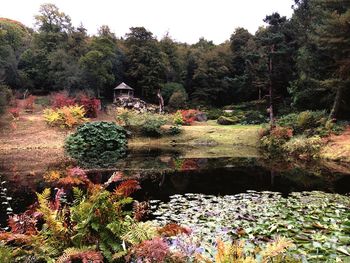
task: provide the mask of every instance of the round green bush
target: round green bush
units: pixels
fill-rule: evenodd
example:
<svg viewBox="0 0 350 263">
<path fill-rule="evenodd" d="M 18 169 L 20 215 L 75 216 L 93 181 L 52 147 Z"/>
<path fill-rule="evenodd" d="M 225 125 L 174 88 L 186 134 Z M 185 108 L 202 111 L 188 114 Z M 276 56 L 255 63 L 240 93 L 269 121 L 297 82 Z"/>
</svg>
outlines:
<svg viewBox="0 0 350 263">
<path fill-rule="evenodd" d="M 115 124 L 116 123 L 100 121 L 102 122 L 94 122 L 86 123 L 78 127 L 76 132 L 68 137 L 65 142 L 65 150 L 68 155 L 78 161 L 82 166 L 92 166 L 105 167 L 109 166 L 125 155 L 127 146 L 126 132 L 124 128 Z"/>
</svg>

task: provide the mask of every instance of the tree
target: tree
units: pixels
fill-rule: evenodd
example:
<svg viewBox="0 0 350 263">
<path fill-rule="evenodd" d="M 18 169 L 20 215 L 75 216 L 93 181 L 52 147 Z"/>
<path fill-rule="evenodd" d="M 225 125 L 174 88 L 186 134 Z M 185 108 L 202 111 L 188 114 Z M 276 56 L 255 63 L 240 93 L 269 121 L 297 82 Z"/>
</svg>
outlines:
<svg viewBox="0 0 350 263">
<path fill-rule="evenodd" d="M 161 84 L 165 82 L 165 62 L 156 40 L 151 32 L 142 27 L 130 27 L 130 33 L 126 34 L 126 39 L 125 43 L 126 49 L 126 77 L 131 84 L 135 87 L 135 93 L 150 101 L 157 101 L 156 93 L 161 88 Z"/>
</svg>

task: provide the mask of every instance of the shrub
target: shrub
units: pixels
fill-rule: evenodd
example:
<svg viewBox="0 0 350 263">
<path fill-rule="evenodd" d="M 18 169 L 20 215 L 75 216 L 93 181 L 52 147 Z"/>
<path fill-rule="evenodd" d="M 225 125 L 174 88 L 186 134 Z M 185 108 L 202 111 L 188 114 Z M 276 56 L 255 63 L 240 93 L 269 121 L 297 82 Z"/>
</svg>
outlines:
<svg viewBox="0 0 350 263">
<path fill-rule="evenodd" d="M 73 127 L 83 123 L 87 120 L 85 117 L 85 111 L 83 107 L 81 106 L 64 106 L 66 107 L 55 109 L 45 109 L 44 112 L 44 118 L 47 123 L 51 126 L 57 126 L 61 128 L 73 128 Z"/>
<path fill-rule="evenodd" d="M 61 108 L 65 106 L 72 106 L 76 104 L 76 102 L 75 98 L 73 98 L 69 97 L 68 92 L 64 91 L 60 92 L 59 92 L 52 95 L 52 101 L 51 103 L 53 108 Z"/>
<path fill-rule="evenodd" d="M 301 134 L 305 133 L 307 135 L 311 135 L 315 134 L 326 126 L 327 120 L 326 111 L 303 111 L 298 114 L 294 113 L 289 114 L 282 117 L 277 120 L 277 124 L 281 126 L 294 128 L 293 129 L 296 134 Z"/>
<path fill-rule="evenodd" d="M 284 152 L 285 152 L 290 156 L 298 159 L 307 160 L 314 159 L 318 157 L 323 144 L 322 140 L 319 136 L 315 136 L 307 138 L 308 137 L 302 136 L 296 136 L 284 144 L 282 148 Z"/>
<path fill-rule="evenodd" d="M 6 108 L 9 104 L 12 98 L 12 92 L 9 86 L 5 85 L 0 85 L 0 114 L 4 113 Z"/>
<path fill-rule="evenodd" d="M 169 82 L 169 83 L 164 84 L 164 86 L 161 91 L 163 98 L 166 104 L 168 103 L 170 98 L 174 93 L 179 92 L 183 93 L 187 98 L 187 96 L 186 91 L 182 84 L 173 82 Z"/>
<path fill-rule="evenodd" d="M 10 114 L 11 114 L 14 119 L 15 119 L 19 118 L 20 114 L 20 109 L 16 107 L 17 108 L 11 108 L 8 110 Z"/>
<path fill-rule="evenodd" d="M 124 128 L 111 122 L 105 122 L 93 122 L 84 124 L 78 127 L 77 131 L 66 139 L 64 147 L 69 156 L 77 160 L 82 164 L 86 166 L 108 166 L 114 163 L 125 154 L 127 146 L 126 132 Z"/>
<path fill-rule="evenodd" d="M 170 109 L 175 110 L 182 109 L 186 107 L 187 101 L 187 94 L 184 93 L 180 91 L 177 91 L 173 93 L 170 98 L 169 101 L 168 105 Z"/>
<path fill-rule="evenodd" d="M 46 97 L 36 97 L 35 102 L 35 104 L 40 105 L 44 107 L 51 105 L 50 99 L 49 98 L 45 96 Z"/>
<path fill-rule="evenodd" d="M 158 137 L 162 135 L 161 126 L 165 124 L 165 120 L 162 118 L 156 115 L 152 115 L 149 114 L 145 115 L 145 119 L 143 123 L 141 125 L 141 129 L 142 135 L 153 137 Z"/>
<path fill-rule="evenodd" d="M 82 95 L 77 101 L 78 104 L 84 107 L 84 108 L 86 112 L 86 116 L 90 118 L 95 118 L 98 116 L 98 112 L 101 106 L 101 103 L 99 99 L 94 98 L 90 98 L 85 95 Z"/>
<path fill-rule="evenodd" d="M 34 104 L 36 97 L 32 95 L 29 95 L 24 101 L 24 107 L 25 111 L 29 112 L 33 112 L 34 108 Z"/>
<path fill-rule="evenodd" d="M 196 114 L 200 113 L 199 112 L 198 110 L 190 109 L 188 110 L 180 110 L 176 112 L 174 116 L 175 116 L 176 119 L 174 119 L 174 124 L 191 125 L 196 119 Z M 179 117 L 181 115 L 182 120 L 182 124 Z"/>
<path fill-rule="evenodd" d="M 239 121 L 238 117 L 234 116 L 230 117 L 221 116 L 217 119 L 217 123 L 221 125 L 232 125 L 238 123 Z"/>
<path fill-rule="evenodd" d="M 282 152 L 282 148 L 285 143 L 292 138 L 293 134 L 293 130 L 287 127 L 282 127 L 278 126 L 276 127 L 270 131 L 266 129 L 261 132 L 260 146 L 266 150 L 269 154 L 273 156 L 281 153 Z"/>
<path fill-rule="evenodd" d="M 173 123 L 176 125 L 183 125 L 184 123 L 181 112 L 179 111 L 177 111 L 174 115 L 173 119 Z"/>
<path fill-rule="evenodd" d="M 209 120 L 215 120 L 217 119 L 224 114 L 223 110 L 215 108 L 214 109 L 210 109 L 205 111 Z"/>
<path fill-rule="evenodd" d="M 180 134 L 182 131 L 180 126 L 178 125 L 174 126 L 171 126 L 167 132 L 168 135 L 172 135 L 172 136 Z"/>
</svg>

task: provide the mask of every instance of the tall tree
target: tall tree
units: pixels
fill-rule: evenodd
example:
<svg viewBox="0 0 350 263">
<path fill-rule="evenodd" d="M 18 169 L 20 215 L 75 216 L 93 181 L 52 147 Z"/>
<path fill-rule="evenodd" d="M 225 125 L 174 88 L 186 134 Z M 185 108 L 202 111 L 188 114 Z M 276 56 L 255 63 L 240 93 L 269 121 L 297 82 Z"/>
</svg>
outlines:
<svg viewBox="0 0 350 263">
<path fill-rule="evenodd" d="M 126 76 L 128 80 L 134 87 L 137 94 L 150 101 L 157 101 L 157 92 L 165 81 L 165 62 L 158 44 L 156 40 L 151 32 L 142 27 L 131 27 L 129 33 L 126 34 L 126 39 L 125 43 L 126 49 L 126 57 L 127 61 Z"/>
</svg>

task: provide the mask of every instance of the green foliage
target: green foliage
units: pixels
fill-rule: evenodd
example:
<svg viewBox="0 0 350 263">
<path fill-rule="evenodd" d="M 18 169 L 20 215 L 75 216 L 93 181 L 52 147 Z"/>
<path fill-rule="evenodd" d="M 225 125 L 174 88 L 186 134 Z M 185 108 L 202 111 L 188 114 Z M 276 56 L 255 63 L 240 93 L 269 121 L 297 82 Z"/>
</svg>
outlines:
<svg viewBox="0 0 350 263">
<path fill-rule="evenodd" d="M 167 82 L 169 83 L 165 83 L 162 88 L 161 93 L 166 104 L 169 103 L 169 100 L 174 93 L 176 92 L 180 92 L 184 94 L 185 95 L 187 94 L 185 89 L 181 83 L 171 82 Z"/>
<path fill-rule="evenodd" d="M 2 114 L 4 113 L 6 108 L 9 104 L 10 101 L 12 97 L 12 92 L 9 86 L 5 85 L 0 85 L 0 114 Z"/>
<path fill-rule="evenodd" d="M 184 123 L 184 121 L 182 115 L 180 111 L 177 111 L 173 116 L 173 123 L 176 125 L 183 125 Z"/>
<path fill-rule="evenodd" d="M 130 110 L 123 109 L 119 109 L 116 114 L 116 118 L 117 122 L 129 129 L 135 133 L 138 133 L 144 136 L 157 137 L 161 136 L 162 134 L 161 126 L 167 122 L 167 116 L 163 115 L 152 113 L 147 112 L 141 113 Z"/>
<path fill-rule="evenodd" d="M 288 156 L 303 160 L 309 160 L 318 158 L 321 149 L 324 144 L 319 136 L 313 136 L 308 138 L 304 136 L 295 136 L 290 140 L 283 145 L 282 148 L 283 152 L 285 152 Z"/>
<path fill-rule="evenodd" d="M 7 247 L 2 244 L 0 244 L 0 262 L 13 262 L 14 258 L 13 257 L 13 252 L 11 248 L 9 247 Z"/>
<path fill-rule="evenodd" d="M 168 130 L 167 129 L 167 134 L 172 136 L 181 134 L 182 130 L 181 131 L 181 126 L 179 125 L 175 125 L 177 126 L 170 126 Z"/>
<path fill-rule="evenodd" d="M 126 132 L 122 127 L 110 122 L 91 122 L 79 126 L 76 132 L 68 137 L 65 142 L 65 151 L 73 158 L 79 161 L 81 164 L 91 166 L 95 165 L 100 166 L 107 166 L 114 163 L 125 154 L 126 148 L 127 147 Z"/>
<path fill-rule="evenodd" d="M 186 108 L 187 102 L 187 94 L 183 92 L 179 91 L 177 91 L 173 93 L 170 98 L 169 101 L 168 105 L 171 110 L 177 110 Z"/>
<path fill-rule="evenodd" d="M 165 120 L 163 118 L 156 115 L 148 115 L 144 116 L 146 117 L 144 121 L 141 125 L 141 132 L 144 136 L 157 137 L 158 137 L 162 135 L 161 126 L 165 124 Z"/>
<path fill-rule="evenodd" d="M 313 135 L 317 135 L 324 136 L 329 134 L 333 129 L 336 130 L 336 125 L 331 122 L 332 121 L 327 121 L 327 116 L 325 111 L 304 111 L 299 113 L 293 113 L 283 116 L 277 120 L 277 124 L 281 126 L 287 127 L 291 127 L 295 134 L 303 134 L 309 136 Z"/>
<path fill-rule="evenodd" d="M 211 108 L 213 109 L 205 110 L 205 114 L 206 113 L 209 120 L 215 120 L 217 119 L 224 114 L 223 110 L 218 108 Z"/>
</svg>

